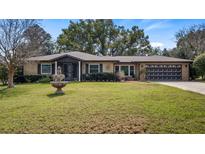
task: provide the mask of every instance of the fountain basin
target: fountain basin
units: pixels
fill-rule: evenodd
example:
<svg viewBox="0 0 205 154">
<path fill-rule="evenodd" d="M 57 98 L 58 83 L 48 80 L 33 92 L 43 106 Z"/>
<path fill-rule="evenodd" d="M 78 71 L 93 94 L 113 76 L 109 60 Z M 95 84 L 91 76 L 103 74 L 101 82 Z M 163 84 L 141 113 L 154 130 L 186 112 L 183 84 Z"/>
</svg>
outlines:
<svg viewBox="0 0 205 154">
<path fill-rule="evenodd" d="M 53 87 L 57 88 L 57 89 L 55 93 L 56 94 L 64 94 L 63 89 L 62 91 L 63 86 L 64 88 L 68 82 L 69 81 L 54 81 L 50 82 Z"/>
</svg>

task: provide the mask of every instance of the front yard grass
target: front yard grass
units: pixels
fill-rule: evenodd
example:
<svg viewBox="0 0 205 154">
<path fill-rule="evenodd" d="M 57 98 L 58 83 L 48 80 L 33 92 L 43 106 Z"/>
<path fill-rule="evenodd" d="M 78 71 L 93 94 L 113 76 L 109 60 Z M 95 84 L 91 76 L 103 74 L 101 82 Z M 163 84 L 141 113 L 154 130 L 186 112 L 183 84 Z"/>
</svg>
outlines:
<svg viewBox="0 0 205 154">
<path fill-rule="evenodd" d="M 48 84 L 28 84 L 18 85 L 13 89 L 5 89 L 5 87 L 0 86 L 0 133 L 205 133 L 205 96 L 197 93 L 190 92 L 175 88 L 153 83 L 133 82 L 117 83 L 85 82 L 83 83 L 69 83 L 64 89 L 66 95 L 54 95 L 53 93 L 55 89 Z"/>
</svg>

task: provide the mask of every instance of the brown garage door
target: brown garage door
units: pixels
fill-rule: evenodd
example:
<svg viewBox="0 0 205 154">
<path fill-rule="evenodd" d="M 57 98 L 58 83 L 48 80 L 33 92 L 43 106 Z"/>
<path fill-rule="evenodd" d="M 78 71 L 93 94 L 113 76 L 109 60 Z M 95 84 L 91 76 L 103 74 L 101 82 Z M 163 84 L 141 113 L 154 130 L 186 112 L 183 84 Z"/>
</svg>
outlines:
<svg viewBox="0 0 205 154">
<path fill-rule="evenodd" d="M 182 79 L 181 66 L 182 65 L 177 64 L 150 64 L 146 65 L 146 80 L 164 81 L 171 81 L 180 80 Z"/>
</svg>

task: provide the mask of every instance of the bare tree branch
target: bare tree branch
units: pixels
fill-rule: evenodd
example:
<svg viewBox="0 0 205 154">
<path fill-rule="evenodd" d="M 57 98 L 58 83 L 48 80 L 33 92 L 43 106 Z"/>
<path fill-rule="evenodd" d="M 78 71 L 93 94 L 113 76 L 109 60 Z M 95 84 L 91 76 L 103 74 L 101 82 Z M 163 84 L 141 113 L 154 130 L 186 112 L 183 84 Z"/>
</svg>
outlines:
<svg viewBox="0 0 205 154">
<path fill-rule="evenodd" d="M 26 20 L 16 19 L 9 19 L 5 20 L 0 20 L 0 62 L 5 65 L 8 69 L 9 74 L 9 78 L 8 82 L 10 82 L 8 87 L 12 87 L 13 85 L 13 77 L 15 69 L 18 65 L 25 61 L 25 57 L 21 52 L 21 51 L 17 49 L 25 42 L 25 38 L 24 33 L 28 28 L 36 23 L 36 20 L 30 20 L 24 19 Z"/>
</svg>

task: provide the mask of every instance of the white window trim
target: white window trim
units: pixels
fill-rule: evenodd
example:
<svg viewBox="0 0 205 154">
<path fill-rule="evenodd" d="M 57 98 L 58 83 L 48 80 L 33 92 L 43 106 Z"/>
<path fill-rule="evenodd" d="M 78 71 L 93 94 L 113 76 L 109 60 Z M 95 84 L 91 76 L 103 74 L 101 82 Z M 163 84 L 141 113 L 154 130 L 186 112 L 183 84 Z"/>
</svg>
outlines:
<svg viewBox="0 0 205 154">
<path fill-rule="evenodd" d="M 135 74 L 135 65 L 116 65 L 114 66 L 119 66 L 119 72 L 121 72 L 121 66 L 128 66 L 128 75 L 126 76 L 131 76 L 130 73 L 130 66 L 133 66 L 134 68 L 134 76 Z"/>
<path fill-rule="evenodd" d="M 96 63 L 92 63 L 94 64 L 87 64 L 89 65 L 88 69 L 88 73 L 91 74 L 90 71 L 90 66 L 93 65 L 98 65 L 98 74 L 100 71 L 100 64 Z"/>
<path fill-rule="evenodd" d="M 52 73 L 52 64 L 50 63 L 41 63 L 41 74 L 46 75 L 51 75 Z M 50 73 L 43 73 L 42 70 L 42 65 L 50 65 Z"/>
</svg>

